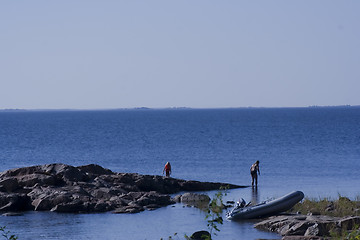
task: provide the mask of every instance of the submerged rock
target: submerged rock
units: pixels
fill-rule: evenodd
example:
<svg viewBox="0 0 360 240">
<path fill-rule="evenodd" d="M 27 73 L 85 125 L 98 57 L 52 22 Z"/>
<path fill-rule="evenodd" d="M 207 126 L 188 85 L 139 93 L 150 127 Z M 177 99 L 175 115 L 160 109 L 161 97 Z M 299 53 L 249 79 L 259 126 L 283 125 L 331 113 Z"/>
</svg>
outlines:
<svg viewBox="0 0 360 240">
<path fill-rule="evenodd" d="M 217 190 L 221 187 L 238 188 L 243 186 L 220 183 L 189 181 L 172 178 L 166 178 L 161 176 L 143 175 L 132 173 L 116 173 L 97 165 L 93 164 L 76 167 L 64 164 L 48 164 L 42 165 L 13 169 L 0 173 L 0 211 L 9 211 L 14 212 L 30 210 L 41 211 L 70 212 L 101 212 L 112 211 L 115 213 L 133 213 L 143 211 L 147 209 L 151 210 L 175 203 L 168 194 L 175 193 L 181 191 L 196 191 Z M 194 195 L 187 196 L 193 196 L 193 200 L 200 201 L 207 200 L 208 196 Z M 184 194 L 181 201 L 186 201 L 186 195 Z"/>
</svg>

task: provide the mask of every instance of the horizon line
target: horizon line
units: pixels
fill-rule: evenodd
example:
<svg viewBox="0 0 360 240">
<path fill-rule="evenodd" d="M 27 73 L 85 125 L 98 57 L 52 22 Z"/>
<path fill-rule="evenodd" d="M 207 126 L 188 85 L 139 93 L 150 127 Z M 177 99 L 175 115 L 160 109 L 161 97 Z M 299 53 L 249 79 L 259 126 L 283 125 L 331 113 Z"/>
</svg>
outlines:
<svg viewBox="0 0 360 240">
<path fill-rule="evenodd" d="M 191 109 L 195 110 L 228 109 L 278 109 L 293 108 L 291 109 L 300 108 L 337 108 L 360 107 L 360 105 L 312 105 L 310 106 L 300 106 L 296 107 L 292 106 L 280 107 L 255 107 L 251 106 L 245 107 L 134 107 L 112 108 L 27 108 L 8 108 L 0 109 L 0 111 L 105 111 L 128 110 L 182 110 Z"/>
</svg>

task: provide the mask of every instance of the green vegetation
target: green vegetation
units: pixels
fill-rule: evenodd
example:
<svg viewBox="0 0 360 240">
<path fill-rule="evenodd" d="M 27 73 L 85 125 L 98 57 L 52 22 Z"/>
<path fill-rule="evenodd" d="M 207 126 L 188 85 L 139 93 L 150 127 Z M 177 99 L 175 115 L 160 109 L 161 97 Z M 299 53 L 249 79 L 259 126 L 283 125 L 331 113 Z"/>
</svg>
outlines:
<svg viewBox="0 0 360 240">
<path fill-rule="evenodd" d="M 210 235 L 207 239 L 211 239 L 211 235 L 212 235 L 214 230 L 215 230 L 214 235 L 218 235 L 215 233 L 220 231 L 219 227 L 218 229 L 218 224 L 222 225 L 223 223 L 222 213 L 225 206 L 224 205 L 223 200 L 223 196 L 226 195 L 226 190 L 229 188 L 220 188 L 220 192 L 219 190 L 215 195 L 215 196 L 211 201 L 209 205 L 208 212 L 205 218 L 206 219 L 208 223 L 207 225 L 209 229 Z"/>
<path fill-rule="evenodd" d="M 0 227 L 0 232 L 3 237 L 8 240 L 17 240 L 18 238 L 17 236 L 13 235 L 12 235 L 9 233 L 11 232 L 6 230 L 6 226 L 2 227 Z"/>
<path fill-rule="evenodd" d="M 339 198 L 336 200 L 331 200 L 326 198 L 317 200 L 313 199 L 306 199 L 302 202 L 295 205 L 289 212 L 299 212 L 302 214 L 308 214 L 308 213 L 324 215 L 335 217 L 360 216 L 360 198 L 358 197 L 353 201 L 345 197 L 339 195 Z M 351 231 L 347 231 L 339 229 L 334 229 L 330 231 L 331 235 L 331 239 L 340 240 L 360 240 L 360 228 L 357 224 Z"/>
<path fill-rule="evenodd" d="M 360 230 L 359 226 L 355 226 L 353 230 L 349 232 L 347 231 L 338 232 L 334 231 L 331 232 L 331 239 L 334 240 L 360 240 Z"/>
<path fill-rule="evenodd" d="M 326 198 L 318 200 L 312 199 L 306 199 L 302 202 L 295 205 L 290 211 L 293 212 L 299 212 L 302 214 L 307 214 L 309 213 L 325 215 L 336 217 L 355 216 L 360 216 L 360 203 L 359 199 L 352 201 L 345 197 L 339 196 L 338 200 L 333 201 Z"/>
</svg>

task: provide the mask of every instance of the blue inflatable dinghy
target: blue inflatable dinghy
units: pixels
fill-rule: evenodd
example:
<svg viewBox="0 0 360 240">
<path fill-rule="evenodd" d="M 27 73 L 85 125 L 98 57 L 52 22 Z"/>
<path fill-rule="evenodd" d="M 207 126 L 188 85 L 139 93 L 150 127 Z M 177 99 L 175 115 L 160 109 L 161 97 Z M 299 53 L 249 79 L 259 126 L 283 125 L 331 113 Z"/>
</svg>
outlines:
<svg viewBox="0 0 360 240">
<path fill-rule="evenodd" d="M 286 211 L 290 209 L 297 203 L 301 201 L 304 197 L 303 192 L 299 191 L 295 191 L 276 199 L 265 201 L 261 203 L 251 206 L 247 206 L 242 202 L 238 202 L 234 208 L 229 212 L 228 212 L 226 216 L 228 220 L 237 220 L 246 219 L 259 218 L 261 217 L 275 215 L 282 212 Z"/>
</svg>

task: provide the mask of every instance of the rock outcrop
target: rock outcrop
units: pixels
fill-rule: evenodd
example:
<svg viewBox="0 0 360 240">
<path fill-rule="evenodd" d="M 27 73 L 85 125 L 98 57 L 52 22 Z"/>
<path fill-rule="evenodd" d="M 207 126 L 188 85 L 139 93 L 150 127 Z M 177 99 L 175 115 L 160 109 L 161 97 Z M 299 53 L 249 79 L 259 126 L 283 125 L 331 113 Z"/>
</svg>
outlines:
<svg viewBox="0 0 360 240">
<path fill-rule="evenodd" d="M 269 231 L 276 232 L 283 236 L 284 236 L 283 240 L 298 239 L 324 239 L 324 237 L 330 236 L 330 233 L 339 233 L 342 231 L 350 230 L 359 225 L 360 223 L 360 217 L 358 216 L 340 218 L 321 215 L 282 215 L 278 216 L 274 216 L 264 220 L 254 225 L 256 228 Z"/>
<path fill-rule="evenodd" d="M 232 188 L 242 187 L 230 184 L 191 181 L 148 175 L 142 175 L 134 173 L 116 173 L 97 165 L 93 164 L 76 167 L 64 164 L 48 164 L 35 166 L 13 169 L 0 173 L 0 211 L 7 212 L 12 212 L 32 210 L 39 211 L 72 212 L 101 212 L 112 211 L 115 213 L 134 213 L 146 210 L 150 210 L 175 203 L 168 194 L 184 191 L 198 191 L 215 190 L 225 186 Z"/>
<path fill-rule="evenodd" d="M 186 192 L 188 193 L 183 193 L 185 194 L 175 196 L 172 200 L 176 202 L 181 202 L 189 206 L 193 206 L 198 208 L 203 209 L 207 208 L 211 199 L 210 198 L 208 195 L 204 194 L 200 194 L 191 192 Z"/>
</svg>

